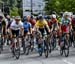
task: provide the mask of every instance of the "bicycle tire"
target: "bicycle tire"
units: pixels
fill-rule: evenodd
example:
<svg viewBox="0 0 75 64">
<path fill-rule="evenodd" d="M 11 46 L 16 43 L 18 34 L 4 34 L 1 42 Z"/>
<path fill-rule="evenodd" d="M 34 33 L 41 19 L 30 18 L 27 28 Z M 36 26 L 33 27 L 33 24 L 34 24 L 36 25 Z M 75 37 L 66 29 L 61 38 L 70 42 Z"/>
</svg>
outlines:
<svg viewBox="0 0 75 64">
<path fill-rule="evenodd" d="M 16 59 L 19 59 L 20 55 L 20 49 L 16 49 L 18 50 L 15 50 L 15 55 Z"/>
<path fill-rule="evenodd" d="M 44 54 L 45 52 L 45 57 L 48 58 L 48 50 L 45 50 Z"/>
<path fill-rule="evenodd" d="M 69 47 L 65 49 L 64 50 L 65 57 L 68 57 L 69 55 Z"/>
<path fill-rule="evenodd" d="M 60 52 L 61 57 L 63 54 L 63 49 L 61 47 Z"/>
</svg>

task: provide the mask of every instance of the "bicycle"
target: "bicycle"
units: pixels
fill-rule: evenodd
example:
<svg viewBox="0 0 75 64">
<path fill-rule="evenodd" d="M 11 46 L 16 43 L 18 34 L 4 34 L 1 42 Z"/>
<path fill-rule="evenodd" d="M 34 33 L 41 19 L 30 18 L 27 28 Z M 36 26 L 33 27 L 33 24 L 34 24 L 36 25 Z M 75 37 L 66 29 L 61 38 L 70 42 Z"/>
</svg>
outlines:
<svg viewBox="0 0 75 64">
<path fill-rule="evenodd" d="M 46 58 L 48 58 L 49 50 L 49 43 L 47 41 L 47 34 L 45 32 L 43 36 L 40 34 L 39 33 L 38 45 L 39 54 L 41 57 L 44 51 L 44 53 Z"/>
<path fill-rule="evenodd" d="M 46 34 L 44 37 L 44 53 L 46 58 L 48 58 L 49 52 L 49 42 L 46 40 L 48 40 L 48 36 Z"/>
<path fill-rule="evenodd" d="M 22 43 L 23 47 L 24 54 L 25 52 L 27 56 L 28 55 L 30 50 L 32 50 L 32 45 L 31 40 L 31 36 L 32 35 L 28 34 L 24 37 L 23 44 Z"/>
<path fill-rule="evenodd" d="M 60 44 L 60 55 L 63 55 L 64 52 L 66 58 L 67 57 L 69 56 L 69 40 L 67 38 L 66 33 L 64 33 L 61 39 Z"/>
<path fill-rule="evenodd" d="M 20 55 L 20 48 L 19 41 L 19 37 L 15 37 L 17 36 L 15 34 L 14 37 L 12 39 L 12 48 L 11 48 L 13 55 L 17 58 L 15 59 L 19 59 Z"/>
</svg>

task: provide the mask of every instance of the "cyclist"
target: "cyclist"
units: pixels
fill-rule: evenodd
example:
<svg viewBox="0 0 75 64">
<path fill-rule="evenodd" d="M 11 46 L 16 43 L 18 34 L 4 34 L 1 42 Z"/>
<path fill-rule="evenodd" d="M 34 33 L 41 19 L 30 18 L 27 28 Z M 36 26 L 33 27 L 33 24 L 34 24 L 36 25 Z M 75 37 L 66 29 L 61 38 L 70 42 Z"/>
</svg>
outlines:
<svg viewBox="0 0 75 64">
<path fill-rule="evenodd" d="M 52 13 L 50 22 L 51 28 L 51 32 L 53 37 L 51 38 L 55 39 L 56 42 L 56 38 L 58 37 L 58 29 L 59 31 L 58 21 L 55 14 L 53 14 Z M 56 44 L 56 43 L 55 42 L 55 44 Z"/>
<path fill-rule="evenodd" d="M 74 32 L 75 30 L 75 16 L 73 16 L 72 19 L 72 28 Z"/>
<path fill-rule="evenodd" d="M 73 32 L 72 39 L 74 43 L 75 37 L 75 16 L 73 16 L 72 19 L 72 26 Z M 74 46 L 75 48 L 75 43 Z M 73 39 L 73 37 L 74 37 L 74 38 Z"/>
<path fill-rule="evenodd" d="M 4 39 L 8 41 L 7 42 L 6 41 L 7 45 L 9 45 L 10 35 L 10 31 L 9 33 L 10 26 L 12 22 L 12 21 L 9 15 L 7 15 L 5 20 L 7 24 L 7 33 L 6 37 L 8 38 Z"/>
<path fill-rule="evenodd" d="M 10 28 L 11 38 L 15 37 L 14 36 L 15 34 L 17 38 L 18 37 L 21 31 L 22 36 L 23 34 L 23 24 L 21 20 L 20 16 L 16 16 L 14 22 L 13 20 L 10 26 Z M 13 44 L 11 40 L 11 48 Z"/>
<path fill-rule="evenodd" d="M 38 20 L 37 21 L 35 25 L 36 28 L 38 28 L 42 35 L 43 37 L 43 35 L 45 31 L 44 32 L 45 28 L 45 26 L 49 33 L 50 31 L 47 21 L 42 17 L 44 16 L 40 15 Z"/>
<path fill-rule="evenodd" d="M 33 16 L 27 16 L 28 23 L 29 22 L 30 22 L 33 28 L 35 26 L 36 22 L 36 21 Z"/>
<path fill-rule="evenodd" d="M 48 20 L 47 20 L 49 28 L 51 29 L 52 27 L 51 16 L 52 15 L 50 15 Z"/>
<path fill-rule="evenodd" d="M 51 31 L 58 30 L 59 26 L 58 25 L 58 21 L 55 14 L 52 14 L 51 18 L 50 22 L 51 20 L 52 26 Z"/>
<path fill-rule="evenodd" d="M 7 24 L 3 17 L 4 16 L 0 16 L 0 22 L 2 25 L 2 31 L 4 37 L 6 34 L 7 28 Z"/>
<path fill-rule="evenodd" d="M 24 32 L 23 30 L 24 34 L 22 40 L 22 46 L 24 51 L 25 49 L 25 44 L 27 44 L 24 40 L 26 36 L 29 36 L 27 35 L 32 36 L 31 33 L 32 35 L 32 26 L 30 22 L 28 21 L 27 17 L 24 17 L 23 20 L 23 24 Z M 30 44 L 31 47 L 32 43 L 30 42 L 27 43 Z M 26 54 L 27 55 L 28 55 L 28 51 Z M 25 53 L 25 51 L 23 52 Z"/>
<path fill-rule="evenodd" d="M 65 33 L 68 41 L 69 39 L 69 34 L 71 29 L 70 25 L 71 27 L 71 18 L 69 16 L 68 12 L 66 12 L 63 14 L 63 18 L 61 20 L 61 30 L 63 37 Z"/>
<path fill-rule="evenodd" d="M 35 21 L 34 16 L 31 16 L 30 22 L 32 25 L 32 27 L 34 27 L 36 23 L 36 19 Z"/>
<path fill-rule="evenodd" d="M 4 36 L 4 40 L 6 38 L 6 34 L 7 28 L 6 30 L 7 25 L 5 21 L 3 16 L 0 15 L 0 31 L 2 35 L 2 39 Z M 5 43 L 3 40 L 2 45 Z"/>
<path fill-rule="evenodd" d="M 58 19 L 58 23 L 60 27 L 61 20 L 63 16 L 63 12 L 60 12 Z"/>
<path fill-rule="evenodd" d="M 28 20 L 26 16 L 23 20 L 24 22 L 23 21 L 24 33 L 24 37 L 28 32 L 32 33 L 32 26 L 30 22 Z"/>
</svg>

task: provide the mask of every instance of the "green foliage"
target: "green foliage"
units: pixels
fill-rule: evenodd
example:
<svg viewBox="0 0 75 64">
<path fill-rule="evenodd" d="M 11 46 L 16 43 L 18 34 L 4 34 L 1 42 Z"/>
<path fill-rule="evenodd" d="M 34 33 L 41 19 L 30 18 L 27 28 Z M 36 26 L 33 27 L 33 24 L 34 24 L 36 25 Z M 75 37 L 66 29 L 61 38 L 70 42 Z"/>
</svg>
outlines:
<svg viewBox="0 0 75 64">
<path fill-rule="evenodd" d="M 23 16 L 23 12 L 22 8 L 20 8 L 19 7 L 18 12 L 21 17 Z"/>
<path fill-rule="evenodd" d="M 17 1 L 15 0 L 9 0 L 9 3 L 7 4 L 9 4 L 11 8 L 17 6 Z"/>
<path fill-rule="evenodd" d="M 22 0 L 0 0 L 1 1 L 5 3 L 3 4 L 9 5 L 10 9 L 10 15 L 13 16 L 19 15 L 22 16 L 22 11 L 21 6 L 22 4 Z"/>
<path fill-rule="evenodd" d="M 49 15 L 51 12 L 52 11 L 56 11 L 58 13 L 62 11 L 68 11 L 75 12 L 75 0 L 44 0 L 47 1 L 45 8 L 46 11 Z"/>
<path fill-rule="evenodd" d="M 11 9 L 13 10 L 10 11 L 10 15 L 13 16 L 18 16 L 19 15 L 18 10 L 18 9 L 19 8 L 15 7 Z"/>
</svg>

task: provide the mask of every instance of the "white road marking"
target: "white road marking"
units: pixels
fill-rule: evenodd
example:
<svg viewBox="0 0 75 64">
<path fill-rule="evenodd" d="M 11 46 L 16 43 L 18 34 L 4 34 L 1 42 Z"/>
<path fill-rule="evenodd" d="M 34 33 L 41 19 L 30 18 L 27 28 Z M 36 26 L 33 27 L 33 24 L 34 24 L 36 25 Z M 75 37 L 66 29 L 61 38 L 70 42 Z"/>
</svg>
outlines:
<svg viewBox="0 0 75 64">
<path fill-rule="evenodd" d="M 63 62 L 65 62 L 67 64 L 74 64 L 66 60 L 63 60 Z"/>
<path fill-rule="evenodd" d="M 24 64 L 43 64 L 39 61 L 31 61 L 33 62 L 28 62 Z"/>
</svg>

